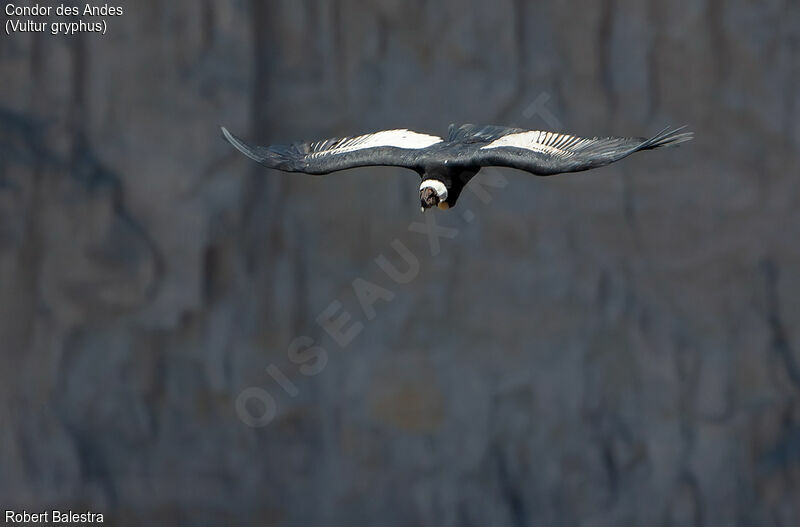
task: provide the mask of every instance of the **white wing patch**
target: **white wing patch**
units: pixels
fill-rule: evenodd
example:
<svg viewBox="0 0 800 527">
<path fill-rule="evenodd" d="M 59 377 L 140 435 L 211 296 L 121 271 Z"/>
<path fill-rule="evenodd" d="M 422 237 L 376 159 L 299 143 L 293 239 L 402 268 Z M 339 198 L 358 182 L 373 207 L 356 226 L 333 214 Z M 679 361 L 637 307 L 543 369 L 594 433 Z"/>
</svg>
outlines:
<svg viewBox="0 0 800 527">
<path fill-rule="evenodd" d="M 393 147 L 405 149 L 421 149 L 442 142 L 442 138 L 435 136 L 415 132 L 405 129 L 398 129 L 394 130 L 387 130 L 361 136 L 337 140 L 319 141 L 309 145 L 311 152 L 307 155 L 312 158 L 349 152 L 370 148 L 383 147 Z"/>
<path fill-rule="evenodd" d="M 572 157 L 575 149 L 588 144 L 593 140 L 577 137 L 572 135 L 541 131 L 527 131 L 504 136 L 481 148 L 482 149 L 488 149 L 508 147 L 520 148 L 542 153 L 557 157 L 564 158 Z"/>
</svg>

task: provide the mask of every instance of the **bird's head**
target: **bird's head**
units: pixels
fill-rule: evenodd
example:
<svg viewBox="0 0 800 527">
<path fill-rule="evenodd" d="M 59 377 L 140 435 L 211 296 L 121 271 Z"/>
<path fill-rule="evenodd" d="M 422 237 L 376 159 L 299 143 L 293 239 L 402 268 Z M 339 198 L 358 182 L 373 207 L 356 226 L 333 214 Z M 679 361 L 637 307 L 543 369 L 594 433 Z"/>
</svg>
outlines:
<svg viewBox="0 0 800 527">
<path fill-rule="evenodd" d="M 443 209 L 450 208 L 446 201 L 447 200 L 448 192 L 444 183 L 438 180 L 429 179 L 423 181 L 420 186 L 420 193 L 421 211 L 425 212 L 425 209 L 432 208 L 437 206 Z"/>
<path fill-rule="evenodd" d="M 420 190 L 420 194 L 421 210 L 423 211 L 428 208 L 436 207 L 440 202 L 439 198 L 435 191 L 431 188 L 425 188 Z"/>
</svg>

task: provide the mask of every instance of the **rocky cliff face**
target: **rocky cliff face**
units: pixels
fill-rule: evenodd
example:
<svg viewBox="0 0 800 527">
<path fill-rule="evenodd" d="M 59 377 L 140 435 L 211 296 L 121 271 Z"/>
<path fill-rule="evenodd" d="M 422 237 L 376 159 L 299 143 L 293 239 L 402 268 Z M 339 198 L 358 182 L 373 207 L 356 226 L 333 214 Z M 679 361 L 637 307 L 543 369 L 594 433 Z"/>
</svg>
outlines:
<svg viewBox="0 0 800 527">
<path fill-rule="evenodd" d="M 106 36 L 16 34 L 0 38 L 3 98 L 0 119 L 0 493 L 4 506 L 106 510 L 118 525 L 795 525 L 800 523 L 800 245 L 800 5 L 790 1 L 593 2 L 363 1 L 204 2 L 122 2 L 124 16 L 111 18 Z M 647 135 L 668 124 L 689 124 L 698 138 L 680 149 L 642 154 L 596 172 L 540 179 L 504 169 L 488 173 L 454 210 L 434 214 L 436 237 L 418 211 L 415 176 L 391 168 L 360 169 L 320 179 L 259 170 L 219 139 L 218 123 L 266 144 L 404 126 L 442 135 L 450 122 L 498 123 L 592 134 Z"/>
</svg>

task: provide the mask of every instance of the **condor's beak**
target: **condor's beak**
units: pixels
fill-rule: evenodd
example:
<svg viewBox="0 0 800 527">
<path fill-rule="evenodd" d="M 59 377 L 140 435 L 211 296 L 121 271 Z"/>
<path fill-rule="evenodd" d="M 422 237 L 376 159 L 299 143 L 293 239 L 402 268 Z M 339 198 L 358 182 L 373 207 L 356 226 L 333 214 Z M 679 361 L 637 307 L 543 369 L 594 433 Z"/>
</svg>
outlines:
<svg viewBox="0 0 800 527">
<path fill-rule="evenodd" d="M 424 207 L 420 207 L 421 214 L 422 213 L 424 213 L 425 209 Z"/>
</svg>

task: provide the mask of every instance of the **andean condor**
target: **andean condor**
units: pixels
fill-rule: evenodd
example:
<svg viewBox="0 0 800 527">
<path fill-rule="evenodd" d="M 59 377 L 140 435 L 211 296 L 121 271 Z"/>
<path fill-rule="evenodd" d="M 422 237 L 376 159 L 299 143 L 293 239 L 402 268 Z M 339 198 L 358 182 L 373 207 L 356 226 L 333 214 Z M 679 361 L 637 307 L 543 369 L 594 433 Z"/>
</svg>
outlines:
<svg viewBox="0 0 800 527">
<path fill-rule="evenodd" d="M 651 138 L 605 137 L 585 138 L 557 132 L 535 131 L 497 126 L 481 126 L 467 124 L 460 126 L 450 125 L 447 139 L 403 129 L 387 130 L 359 136 L 310 142 L 297 142 L 290 145 L 253 146 L 238 138 L 222 127 L 223 136 L 243 154 L 267 167 L 285 171 L 320 175 L 350 168 L 368 166 L 397 166 L 415 170 L 423 178 L 419 188 L 422 211 L 437 206 L 445 210 L 455 205 L 465 185 L 484 166 L 512 167 L 542 176 L 587 170 L 612 163 L 638 151 L 676 145 L 692 139 L 692 132 L 681 132 L 685 127 L 672 130 L 665 129 Z"/>
</svg>

